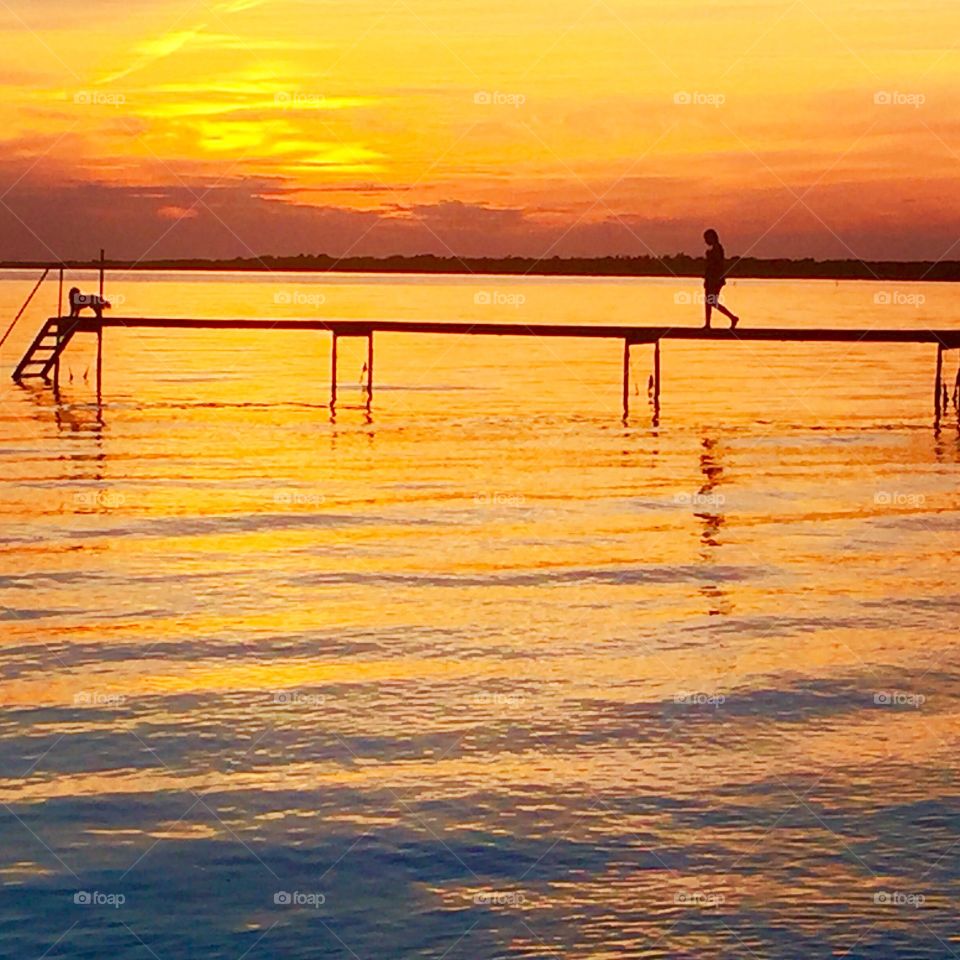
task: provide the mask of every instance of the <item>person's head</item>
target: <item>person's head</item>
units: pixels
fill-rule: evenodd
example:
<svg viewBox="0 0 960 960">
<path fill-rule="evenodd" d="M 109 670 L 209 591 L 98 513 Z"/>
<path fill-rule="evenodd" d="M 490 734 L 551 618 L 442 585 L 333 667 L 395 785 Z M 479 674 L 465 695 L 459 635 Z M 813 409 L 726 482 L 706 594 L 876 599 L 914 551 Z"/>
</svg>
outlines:
<svg viewBox="0 0 960 960">
<path fill-rule="evenodd" d="M 716 246 L 719 242 L 719 237 L 717 231 L 711 228 L 704 231 L 703 238 L 708 246 Z"/>
</svg>

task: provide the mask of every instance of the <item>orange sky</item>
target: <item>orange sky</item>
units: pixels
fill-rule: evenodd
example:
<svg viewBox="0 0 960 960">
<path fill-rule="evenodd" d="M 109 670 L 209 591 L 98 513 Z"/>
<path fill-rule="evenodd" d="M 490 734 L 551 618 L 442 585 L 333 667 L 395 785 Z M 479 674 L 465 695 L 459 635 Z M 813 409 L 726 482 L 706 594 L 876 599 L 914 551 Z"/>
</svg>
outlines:
<svg viewBox="0 0 960 960">
<path fill-rule="evenodd" d="M 569 255 L 699 252 L 703 226 L 718 225 L 732 254 L 957 259 L 959 123 L 953 108 L 959 65 L 960 7 L 930 0 L 701 2 L 650 0 L 486 0 L 328 0 L 88 0 L 3 0 L 0 9 L 3 150 L 0 154 L 0 258 L 92 256 L 102 244 L 113 257 L 222 256 L 308 252 Z"/>
</svg>

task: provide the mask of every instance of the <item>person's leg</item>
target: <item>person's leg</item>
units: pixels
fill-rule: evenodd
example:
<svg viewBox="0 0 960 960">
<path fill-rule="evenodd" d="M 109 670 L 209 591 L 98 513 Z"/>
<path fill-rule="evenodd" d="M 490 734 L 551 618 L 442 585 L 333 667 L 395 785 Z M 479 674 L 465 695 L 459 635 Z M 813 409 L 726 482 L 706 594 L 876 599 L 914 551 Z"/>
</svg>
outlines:
<svg viewBox="0 0 960 960">
<path fill-rule="evenodd" d="M 705 328 L 709 329 L 711 325 L 712 307 L 714 306 L 716 299 L 715 295 L 706 292 L 705 297 Z"/>
<path fill-rule="evenodd" d="M 739 317 L 731 312 L 730 310 L 720 303 L 718 299 L 717 299 L 714 305 L 718 311 L 731 320 L 732 327 L 736 326 L 739 320 Z"/>
</svg>

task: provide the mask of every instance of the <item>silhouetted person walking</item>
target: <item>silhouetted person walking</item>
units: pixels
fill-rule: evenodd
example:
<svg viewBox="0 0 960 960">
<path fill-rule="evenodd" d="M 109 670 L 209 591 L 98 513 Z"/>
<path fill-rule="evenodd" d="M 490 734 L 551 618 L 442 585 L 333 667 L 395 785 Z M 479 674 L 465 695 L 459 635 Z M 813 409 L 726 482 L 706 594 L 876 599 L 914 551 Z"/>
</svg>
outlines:
<svg viewBox="0 0 960 960">
<path fill-rule="evenodd" d="M 712 310 L 715 308 L 731 320 L 731 329 L 735 329 L 739 321 L 739 317 L 734 314 L 719 302 L 720 291 L 725 284 L 725 253 L 715 229 L 707 229 L 703 236 L 708 246 L 705 257 L 706 261 L 704 282 L 705 296 L 705 327 L 710 329 Z"/>
</svg>

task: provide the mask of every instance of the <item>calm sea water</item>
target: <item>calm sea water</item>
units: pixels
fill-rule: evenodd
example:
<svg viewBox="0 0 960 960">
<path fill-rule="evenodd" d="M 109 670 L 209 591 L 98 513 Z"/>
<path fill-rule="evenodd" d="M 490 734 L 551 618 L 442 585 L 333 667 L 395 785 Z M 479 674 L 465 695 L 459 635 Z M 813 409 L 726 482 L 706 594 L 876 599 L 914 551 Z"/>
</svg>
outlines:
<svg viewBox="0 0 960 960">
<path fill-rule="evenodd" d="M 0 954 L 11 957 L 274 958 L 948 957 L 960 955 L 957 756 L 960 709 L 958 553 L 960 450 L 955 409 L 934 426 L 931 347 L 664 344 L 662 415 L 654 425 L 646 394 L 650 348 L 634 349 L 634 415 L 621 422 L 619 344 L 382 336 L 377 340 L 375 401 L 368 415 L 359 386 L 366 344 L 342 341 L 340 404 L 329 410 L 329 337 L 311 334 L 106 332 L 103 405 L 96 404 L 90 338 L 70 346 L 59 403 L 48 389 L 10 385 L 9 370 L 56 299 L 48 286 L 0 355 L 0 623 Z M 525 322 L 701 322 L 695 282 L 200 275 L 107 277 L 116 314 L 468 319 Z M 725 291 L 748 325 L 955 326 L 956 287 L 739 281 Z M 3 275 L 0 308 L 11 317 L 36 274 Z"/>
</svg>

